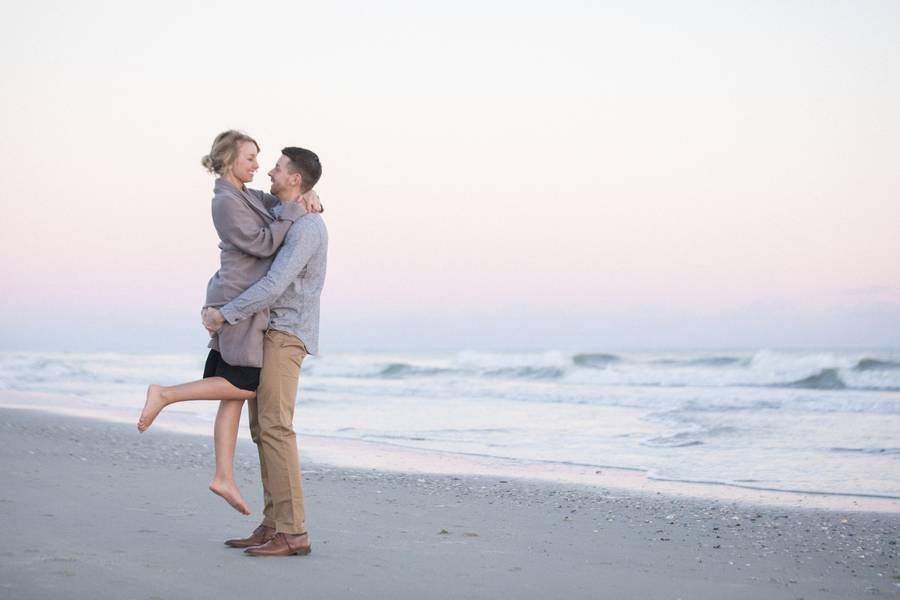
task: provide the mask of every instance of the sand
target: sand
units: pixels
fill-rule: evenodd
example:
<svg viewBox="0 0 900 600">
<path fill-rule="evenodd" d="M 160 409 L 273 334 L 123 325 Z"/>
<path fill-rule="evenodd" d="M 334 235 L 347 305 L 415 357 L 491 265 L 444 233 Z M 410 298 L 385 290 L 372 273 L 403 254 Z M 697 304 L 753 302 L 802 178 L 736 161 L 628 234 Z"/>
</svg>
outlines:
<svg viewBox="0 0 900 600">
<path fill-rule="evenodd" d="M 497 477 L 411 474 L 303 463 L 312 554 L 306 557 L 253 558 L 221 544 L 225 538 L 248 534 L 258 523 L 261 503 L 255 447 L 241 440 L 236 467 L 238 481 L 256 514 L 245 518 L 205 489 L 212 472 L 211 438 L 154 430 L 140 436 L 131 426 L 32 411 L 1 409 L 0 414 L 0 532 L 6 545 L 0 552 L 0 598 L 250 598 L 269 597 L 348 598 L 529 598 L 838 599 L 900 596 L 900 513 L 785 508 Z"/>
</svg>

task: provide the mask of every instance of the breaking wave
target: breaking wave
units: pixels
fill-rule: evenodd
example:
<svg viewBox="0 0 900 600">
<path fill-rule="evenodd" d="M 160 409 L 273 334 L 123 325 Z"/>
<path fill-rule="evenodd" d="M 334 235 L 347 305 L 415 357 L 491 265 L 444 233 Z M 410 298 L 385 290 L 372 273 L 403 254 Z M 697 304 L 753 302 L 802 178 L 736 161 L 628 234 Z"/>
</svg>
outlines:
<svg viewBox="0 0 900 600">
<path fill-rule="evenodd" d="M 564 369 L 552 367 L 514 367 L 491 370 L 484 373 L 489 377 L 500 377 L 520 379 L 557 379 L 562 377 L 565 373 Z"/>
<path fill-rule="evenodd" d="M 659 436 L 641 441 L 641 445 L 657 448 L 681 448 L 694 446 L 698 446 L 704 444 L 701 438 L 733 433 L 736 429 L 730 426 L 719 426 L 697 431 L 682 431 L 669 435 Z"/>
<path fill-rule="evenodd" d="M 576 354 L 571 361 L 578 366 L 592 368 L 604 368 L 614 363 L 620 362 L 621 358 L 613 354 L 595 353 L 589 353 L 585 354 Z"/>
<path fill-rule="evenodd" d="M 434 367 L 423 367 L 402 363 L 391 363 L 382 369 L 377 375 L 387 378 L 419 377 L 424 376 L 443 375 L 453 373 L 453 369 L 440 368 Z"/>
<path fill-rule="evenodd" d="M 820 390 L 839 390 L 846 389 L 848 385 L 841 379 L 837 369 L 833 368 L 823 369 L 823 370 L 816 374 L 797 381 L 786 384 L 784 387 L 798 388 Z"/>
<path fill-rule="evenodd" d="M 724 356 L 711 357 L 682 360 L 672 359 L 663 359 L 655 360 L 652 364 L 671 366 L 683 366 L 687 367 L 694 366 L 719 367 L 739 365 L 745 365 L 749 364 L 750 360 L 741 358 Z"/>
<path fill-rule="evenodd" d="M 900 362 L 890 361 L 868 358 L 860 359 L 853 368 L 855 371 L 872 371 L 895 370 L 900 369 Z"/>
</svg>

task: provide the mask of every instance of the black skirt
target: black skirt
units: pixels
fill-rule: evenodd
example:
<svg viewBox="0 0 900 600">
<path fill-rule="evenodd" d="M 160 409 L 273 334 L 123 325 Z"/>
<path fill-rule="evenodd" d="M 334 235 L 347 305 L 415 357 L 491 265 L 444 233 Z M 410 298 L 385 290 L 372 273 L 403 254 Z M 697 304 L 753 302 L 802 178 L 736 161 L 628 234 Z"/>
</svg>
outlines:
<svg viewBox="0 0 900 600">
<path fill-rule="evenodd" d="M 223 378 L 239 389 L 247 391 L 256 391 L 259 385 L 261 368 L 251 367 L 232 366 L 224 360 L 219 352 L 215 350 L 210 350 L 204 369 L 203 378 L 218 376 Z"/>
</svg>

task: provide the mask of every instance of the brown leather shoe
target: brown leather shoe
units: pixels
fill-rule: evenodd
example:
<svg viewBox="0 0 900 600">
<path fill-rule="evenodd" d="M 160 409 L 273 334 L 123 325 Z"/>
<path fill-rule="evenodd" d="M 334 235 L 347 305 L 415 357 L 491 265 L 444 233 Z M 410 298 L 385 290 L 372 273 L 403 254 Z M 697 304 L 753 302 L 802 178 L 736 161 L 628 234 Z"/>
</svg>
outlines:
<svg viewBox="0 0 900 600">
<path fill-rule="evenodd" d="M 280 532 L 275 534 L 274 538 L 262 545 L 248 548 L 244 552 L 252 556 L 277 556 L 306 555 L 311 552 L 308 533 L 298 534 L 288 534 Z"/>
<path fill-rule="evenodd" d="M 260 524 L 249 537 L 241 539 L 230 539 L 224 542 L 227 546 L 235 548 L 245 548 L 262 545 L 271 540 L 275 535 L 276 529 Z"/>
</svg>

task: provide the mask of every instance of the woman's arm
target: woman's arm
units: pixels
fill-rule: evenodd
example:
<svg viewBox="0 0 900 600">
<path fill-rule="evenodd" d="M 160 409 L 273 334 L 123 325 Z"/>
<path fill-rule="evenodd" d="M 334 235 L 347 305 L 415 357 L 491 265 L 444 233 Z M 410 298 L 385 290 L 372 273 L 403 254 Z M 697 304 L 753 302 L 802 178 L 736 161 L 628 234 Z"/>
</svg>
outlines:
<svg viewBox="0 0 900 600">
<path fill-rule="evenodd" d="M 302 195 L 299 200 L 307 213 L 320 213 L 324 211 L 319 198 L 315 190 L 309 190 Z M 275 208 L 281 204 L 281 200 L 275 195 L 260 190 L 248 189 L 247 191 L 257 197 L 264 206 L 272 213 Z"/>
<path fill-rule="evenodd" d="M 293 202 L 285 205 L 280 216 L 272 223 L 260 224 L 258 215 L 242 201 L 233 197 L 216 197 L 212 205 L 212 213 L 214 225 L 221 240 L 232 244 L 247 254 L 259 258 L 269 258 L 277 252 L 293 222 L 305 213 L 302 206 Z"/>
</svg>

